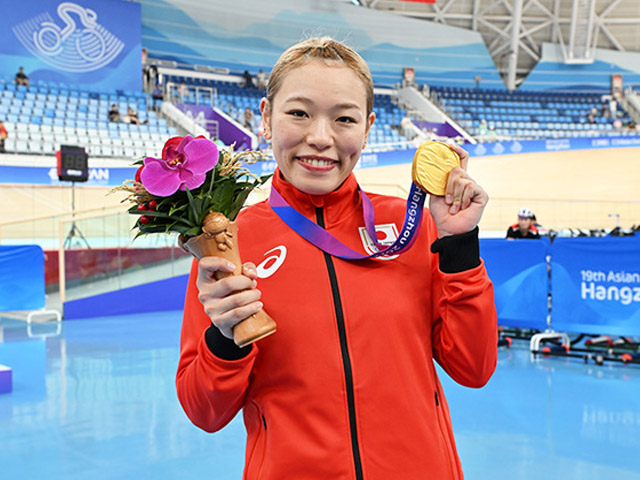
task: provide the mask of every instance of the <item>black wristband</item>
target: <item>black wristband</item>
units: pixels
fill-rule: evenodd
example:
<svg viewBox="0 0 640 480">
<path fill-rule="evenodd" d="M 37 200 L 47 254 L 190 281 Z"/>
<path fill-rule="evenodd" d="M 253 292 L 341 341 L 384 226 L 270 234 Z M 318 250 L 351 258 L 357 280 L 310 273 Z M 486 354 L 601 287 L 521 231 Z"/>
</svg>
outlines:
<svg viewBox="0 0 640 480">
<path fill-rule="evenodd" d="M 472 269 L 480 265 L 479 244 L 478 233 L 480 228 L 476 227 L 471 231 L 466 233 L 453 235 L 437 239 L 431 246 L 431 253 L 439 253 L 439 267 L 442 272 L 447 273 L 456 273 Z"/>
<path fill-rule="evenodd" d="M 242 359 L 250 353 L 252 346 L 250 345 L 241 348 L 236 345 L 233 340 L 226 337 L 221 333 L 219 329 L 212 324 L 205 332 L 205 340 L 208 347 L 211 352 L 220 359 L 232 361 Z"/>
</svg>

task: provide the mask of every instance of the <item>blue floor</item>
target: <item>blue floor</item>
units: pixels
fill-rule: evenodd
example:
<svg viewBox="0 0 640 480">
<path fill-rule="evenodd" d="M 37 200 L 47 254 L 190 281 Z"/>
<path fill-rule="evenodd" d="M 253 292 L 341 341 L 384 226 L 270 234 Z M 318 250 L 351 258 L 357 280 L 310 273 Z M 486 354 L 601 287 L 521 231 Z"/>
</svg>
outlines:
<svg viewBox="0 0 640 480">
<path fill-rule="evenodd" d="M 244 433 L 239 417 L 222 431 L 211 436 L 190 425 L 176 399 L 174 379 L 178 355 L 180 312 L 66 321 L 57 336 L 55 324 L 36 324 L 28 331 L 22 322 L 2 318 L 0 325 L 0 363 L 13 367 L 13 393 L 0 395 L 0 479 L 189 479 L 239 480 L 242 476 Z M 516 343 L 510 350 L 500 350 L 498 370 L 486 388 L 477 391 L 457 386 L 440 372 L 450 406 L 460 455 L 467 480 L 613 479 L 640 480 L 640 367 L 619 364 L 598 366 L 573 359 L 546 358 L 531 360 L 526 342 Z"/>
</svg>

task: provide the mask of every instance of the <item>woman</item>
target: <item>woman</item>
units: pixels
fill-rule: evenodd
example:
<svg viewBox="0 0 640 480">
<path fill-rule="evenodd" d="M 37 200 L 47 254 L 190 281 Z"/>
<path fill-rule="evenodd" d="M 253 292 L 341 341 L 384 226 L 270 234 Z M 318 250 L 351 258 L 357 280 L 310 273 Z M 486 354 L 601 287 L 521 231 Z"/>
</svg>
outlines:
<svg viewBox="0 0 640 480">
<path fill-rule="evenodd" d="M 215 281 L 212 273 L 234 269 L 220 258 L 206 257 L 192 267 L 186 299 L 177 382 L 178 397 L 189 418 L 199 427 L 210 432 L 223 428 L 242 408 L 248 435 L 244 479 L 460 479 L 462 473 L 455 447 L 448 410 L 433 362 L 433 358 L 459 383 L 476 388 L 486 384 L 496 365 L 497 329 L 492 287 L 478 254 L 477 226 L 488 196 L 460 167 L 450 173 L 445 197 L 432 197 L 416 241 L 407 252 L 389 259 L 346 260 L 334 257 L 307 241 L 281 221 L 267 201 L 245 209 L 238 218 L 240 251 L 245 263 L 242 274 Z M 272 185 L 288 204 L 354 250 L 363 252 L 363 206 L 353 171 L 374 120 L 372 79 L 366 64 L 356 52 L 328 38 L 314 38 L 288 48 L 274 66 L 261 108 L 266 138 L 270 139 L 278 167 Z M 278 324 L 277 333 L 241 350 L 232 342 L 232 326 L 263 307 Z M 402 225 L 406 205 L 402 199 L 370 194 L 377 225 L 393 230 Z M 451 147 L 462 157 L 464 167 L 469 156 L 459 147 Z"/>
</svg>

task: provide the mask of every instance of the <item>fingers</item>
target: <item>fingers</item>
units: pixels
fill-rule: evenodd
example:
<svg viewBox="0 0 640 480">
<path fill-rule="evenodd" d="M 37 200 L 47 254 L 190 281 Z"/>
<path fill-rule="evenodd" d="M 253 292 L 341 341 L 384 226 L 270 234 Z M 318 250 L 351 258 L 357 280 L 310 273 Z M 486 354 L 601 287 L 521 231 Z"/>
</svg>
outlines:
<svg viewBox="0 0 640 480">
<path fill-rule="evenodd" d="M 261 292 L 256 289 L 251 289 L 235 293 L 224 298 L 203 296 L 199 297 L 203 304 L 205 311 L 210 318 L 213 324 L 220 330 L 222 334 L 228 338 L 233 338 L 233 327 L 240 322 L 259 311 L 264 305 L 260 302 Z"/>
<path fill-rule="evenodd" d="M 242 265 L 242 274 L 254 280 L 258 279 L 257 278 L 257 270 L 256 265 L 250 262 L 248 262 Z"/>
<path fill-rule="evenodd" d="M 461 168 L 464 170 L 467 170 L 469 156 L 468 152 L 455 143 L 448 143 L 449 148 L 452 150 L 459 156 L 461 164 Z"/>
<path fill-rule="evenodd" d="M 211 256 L 207 256 L 202 258 L 199 262 L 199 278 L 202 276 L 212 278 L 216 272 L 220 272 L 231 273 L 235 271 L 235 265 L 231 262 L 223 258 L 219 257 Z"/>
<path fill-rule="evenodd" d="M 258 312 L 264 305 L 260 301 L 261 293 L 257 288 L 257 273 L 255 265 L 251 263 L 244 264 L 242 268 L 242 274 L 232 275 L 216 280 L 215 272 L 232 272 L 236 269 L 230 262 L 219 257 L 205 257 L 200 260 L 197 283 L 199 293 L 198 297 L 211 321 L 221 332 L 226 337 L 233 338 L 232 330 L 235 325 L 246 318 Z"/>
<path fill-rule="evenodd" d="M 450 173 L 448 179 L 445 197 L 445 202 L 449 207 L 449 213 L 454 214 L 469 207 L 474 202 L 482 204 L 486 204 L 488 200 L 488 196 L 484 190 L 472 179 L 468 175 L 462 168 L 455 167 Z"/>
</svg>

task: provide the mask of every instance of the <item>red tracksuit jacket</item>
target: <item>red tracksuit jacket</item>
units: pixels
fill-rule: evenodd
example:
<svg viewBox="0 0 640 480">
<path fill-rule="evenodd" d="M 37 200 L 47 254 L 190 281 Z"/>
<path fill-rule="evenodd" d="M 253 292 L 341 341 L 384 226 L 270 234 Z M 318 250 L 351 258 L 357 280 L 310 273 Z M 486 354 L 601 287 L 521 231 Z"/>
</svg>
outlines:
<svg viewBox="0 0 640 480">
<path fill-rule="evenodd" d="M 265 201 L 245 209 L 238 218 L 240 251 L 243 261 L 258 264 L 258 283 L 265 309 L 278 324 L 278 332 L 241 351 L 213 327 L 197 298 L 197 263 L 193 264 L 187 292 L 176 389 L 183 408 L 193 423 L 209 433 L 221 429 L 242 409 L 248 435 L 244 480 L 388 480 L 459 479 L 463 476 L 454 441 L 448 407 L 433 364 L 434 358 L 454 380 L 468 387 L 482 387 L 494 372 L 497 356 L 497 325 L 492 286 L 477 253 L 477 232 L 448 238 L 435 255 L 429 248 L 437 238 L 436 226 L 426 209 L 418 239 L 409 251 L 392 260 L 343 260 L 329 256 L 297 235 L 277 217 Z M 322 226 L 353 250 L 364 252 L 360 230 L 364 221 L 356 181 L 352 174 L 337 191 L 321 197 L 306 195 L 284 181 L 276 170 L 273 183 L 290 205 Z M 371 194 L 377 226 L 387 233 L 402 226 L 406 205 L 403 199 Z M 455 273 L 442 273 L 452 267 L 469 265 L 469 252 L 473 268 Z"/>
</svg>

